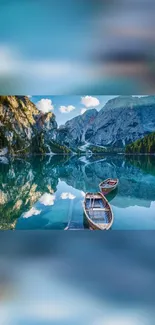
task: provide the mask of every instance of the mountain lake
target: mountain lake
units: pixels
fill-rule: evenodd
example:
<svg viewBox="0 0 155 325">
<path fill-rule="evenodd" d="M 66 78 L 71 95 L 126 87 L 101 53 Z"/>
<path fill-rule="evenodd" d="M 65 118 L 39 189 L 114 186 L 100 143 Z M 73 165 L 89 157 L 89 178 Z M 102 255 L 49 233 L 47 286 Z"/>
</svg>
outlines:
<svg viewBox="0 0 155 325">
<path fill-rule="evenodd" d="M 119 184 L 118 189 L 106 196 L 112 208 L 114 216 L 114 220 L 111 230 L 142 230 L 155 229 L 155 156 L 126 156 L 119 154 L 105 155 L 94 155 L 89 158 L 85 156 L 70 156 L 56 155 L 24 157 L 0 158 L 0 229 L 4 230 L 11 229 L 19 230 L 42 229 L 55 229 L 64 230 L 67 226 L 70 230 L 74 229 L 81 230 L 89 230 L 84 216 L 82 204 L 86 192 L 94 192 L 99 191 L 99 183 L 103 180 L 110 177 L 119 179 Z"/>
</svg>

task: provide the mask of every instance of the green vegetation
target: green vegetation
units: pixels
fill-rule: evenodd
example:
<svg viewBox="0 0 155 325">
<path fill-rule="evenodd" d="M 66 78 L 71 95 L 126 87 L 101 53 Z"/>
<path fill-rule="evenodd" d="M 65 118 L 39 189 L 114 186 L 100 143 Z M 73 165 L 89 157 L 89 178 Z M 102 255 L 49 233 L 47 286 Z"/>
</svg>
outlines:
<svg viewBox="0 0 155 325">
<path fill-rule="evenodd" d="M 112 154 L 115 153 L 122 153 L 124 152 L 124 148 L 110 147 L 104 147 L 106 148 L 102 147 L 93 145 L 91 145 L 84 151 L 79 148 L 77 149 L 74 148 L 73 151 L 79 156 L 85 155 L 90 152 L 89 151 L 93 153 L 94 155 L 98 155 L 108 153 Z"/>
<path fill-rule="evenodd" d="M 4 135 L 3 131 L 0 129 L 0 148 L 3 148 L 7 146 L 8 144 L 8 142 L 5 136 Z"/>
<path fill-rule="evenodd" d="M 89 150 L 93 151 L 91 152 L 95 154 L 102 153 L 117 153 L 124 152 L 124 148 L 111 147 L 107 147 L 103 148 L 105 147 L 93 146 L 89 146 Z"/>
<path fill-rule="evenodd" d="M 152 133 L 148 135 L 143 138 L 136 141 L 131 144 L 127 145 L 126 148 L 125 152 L 128 154 L 146 153 L 155 153 L 155 132 Z"/>
<path fill-rule="evenodd" d="M 41 133 L 37 135 L 32 138 L 32 141 L 30 147 L 31 148 L 30 151 L 35 154 L 45 154 L 46 152 L 46 147 L 44 143 L 44 135 L 45 134 Z"/>
<path fill-rule="evenodd" d="M 10 96 L 0 96 L 0 104 L 8 106 L 10 104 L 9 97 Z"/>
<path fill-rule="evenodd" d="M 103 153 L 107 152 L 107 148 L 105 148 L 97 146 L 91 146 L 93 145 L 89 146 L 89 150 L 93 151 L 91 152 L 95 154 L 99 153 Z"/>
<path fill-rule="evenodd" d="M 89 146 L 89 150 L 91 150 L 93 154 L 94 152 L 95 154 L 98 153 L 103 153 L 107 152 L 107 149 L 102 147 L 94 146 Z"/>
<path fill-rule="evenodd" d="M 59 154 L 62 153 L 67 154 L 71 153 L 71 150 L 65 146 L 59 144 L 53 141 L 50 141 L 50 145 L 49 143 L 52 152 L 55 153 Z"/>
<path fill-rule="evenodd" d="M 48 151 L 48 144 L 52 152 L 58 154 L 69 154 L 71 152 L 70 149 L 57 143 L 56 142 L 51 140 L 47 145 L 46 142 L 44 139 L 44 134 L 43 132 L 33 137 L 31 147 L 31 152 L 35 154 L 43 154 L 43 155 L 47 153 Z"/>
</svg>

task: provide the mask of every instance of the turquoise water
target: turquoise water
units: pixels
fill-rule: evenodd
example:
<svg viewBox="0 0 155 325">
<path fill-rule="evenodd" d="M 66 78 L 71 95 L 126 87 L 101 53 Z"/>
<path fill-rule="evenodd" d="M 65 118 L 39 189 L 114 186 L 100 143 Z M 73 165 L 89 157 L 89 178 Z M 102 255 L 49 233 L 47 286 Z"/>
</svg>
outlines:
<svg viewBox="0 0 155 325">
<path fill-rule="evenodd" d="M 155 156 L 139 156 L 107 155 L 105 156 L 94 156 L 90 158 L 83 157 L 49 156 L 43 157 L 39 156 L 27 158 L 6 159 L 0 162 L 0 228 L 3 229 L 64 229 L 67 227 L 70 229 L 86 229 L 87 227 L 83 212 L 82 204 L 85 192 L 90 191 L 99 191 L 98 184 L 103 180 L 109 177 L 119 178 L 119 185 L 117 190 L 107 196 L 112 208 L 114 215 L 114 221 L 112 229 L 155 229 Z"/>
</svg>

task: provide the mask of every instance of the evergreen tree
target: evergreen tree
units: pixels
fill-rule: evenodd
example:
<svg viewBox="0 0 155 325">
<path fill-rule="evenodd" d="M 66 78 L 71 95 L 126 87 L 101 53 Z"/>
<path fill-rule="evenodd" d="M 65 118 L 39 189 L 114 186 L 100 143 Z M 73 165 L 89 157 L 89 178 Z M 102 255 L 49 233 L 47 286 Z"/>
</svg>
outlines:
<svg viewBox="0 0 155 325">
<path fill-rule="evenodd" d="M 138 140 L 126 146 L 125 152 L 129 154 L 129 153 L 133 154 L 140 153 L 155 153 L 155 132 L 154 132 L 150 134 L 141 139 Z"/>
</svg>

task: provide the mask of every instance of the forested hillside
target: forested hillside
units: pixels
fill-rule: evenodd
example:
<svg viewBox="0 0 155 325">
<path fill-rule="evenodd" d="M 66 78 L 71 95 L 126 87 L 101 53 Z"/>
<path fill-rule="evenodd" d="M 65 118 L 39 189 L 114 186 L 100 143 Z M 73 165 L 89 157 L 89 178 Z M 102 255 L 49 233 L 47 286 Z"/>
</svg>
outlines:
<svg viewBox="0 0 155 325">
<path fill-rule="evenodd" d="M 150 134 L 141 139 L 138 140 L 134 142 L 133 143 L 126 146 L 126 153 L 155 153 L 155 132 L 154 132 Z"/>
</svg>

